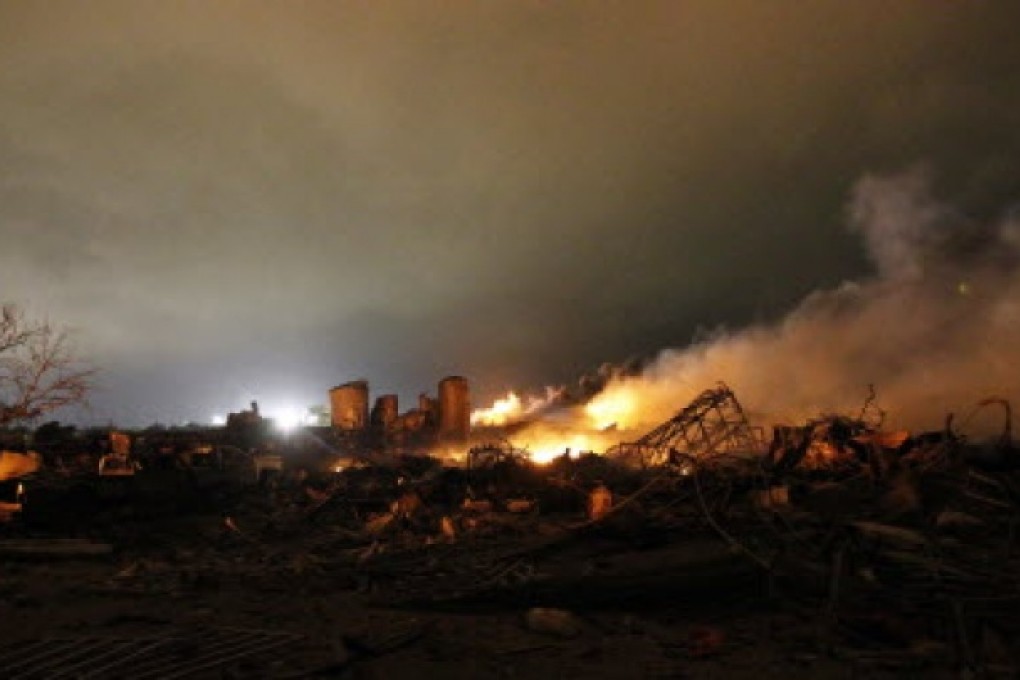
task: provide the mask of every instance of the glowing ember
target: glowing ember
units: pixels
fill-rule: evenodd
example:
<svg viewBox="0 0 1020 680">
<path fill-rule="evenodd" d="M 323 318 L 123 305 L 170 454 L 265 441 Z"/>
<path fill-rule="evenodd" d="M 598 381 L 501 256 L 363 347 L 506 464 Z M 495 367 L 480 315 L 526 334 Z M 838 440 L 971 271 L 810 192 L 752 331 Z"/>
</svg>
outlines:
<svg viewBox="0 0 1020 680">
<path fill-rule="evenodd" d="M 32 452 L 27 454 L 23 453 L 8 451 L 0 451 L 0 481 L 10 479 L 21 477 L 32 473 L 39 469 L 41 459 L 39 454 Z"/>
<path fill-rule="evenodd" d="M 533 425 L 514 437 L 514 444 L 528 451 L 530 459 L 537 464 L 545 464 L 565 454 L 572 457 L 589 452 L 601 453 L 617 442 L 617 435 L 603 432 L 565 429 L 546 423 Z"/>
<path fill-rule="evenodd" d="M 536 441 L 522 442 L 527 451 L 532 462 L 539 464 L 545 464 L 565 454 L 575 458 L 580 451 L 589 451 L 592 447 L 588 437 L 582 434 L 576 434 L 560 437 L 540 438 Z"/>
</svg>

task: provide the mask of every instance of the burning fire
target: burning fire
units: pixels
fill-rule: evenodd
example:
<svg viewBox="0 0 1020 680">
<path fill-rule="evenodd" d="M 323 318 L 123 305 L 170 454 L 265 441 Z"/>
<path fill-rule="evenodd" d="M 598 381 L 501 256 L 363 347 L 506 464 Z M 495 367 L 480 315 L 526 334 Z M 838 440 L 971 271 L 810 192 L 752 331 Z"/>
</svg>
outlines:
<svg viewBox="0 0 1020 680">
<path fill-rule="evenodd" d="M 593 428 L 602 431 L 610 428 L 619 429 L 628 429 L 635 424 L 636 399 L 634 394 L 627 390 L 620 388 L 610 391 L 602 392 L 585 405 L 584 410 Z"/>
<path fill-rule="evenodd" d="M 531 460 L 539 464 L 545 464 L 565 454 L 572 457 L 588 452 L 603 453 L 612 446 L 619 443 L 621 438 L 617 431 L 588 431 L 581 429 L 570 429 L 550 423 L 536 423 L 514 436 L 514 444 L 527 451 Z"/>
<path fill-rule="evenodd" d="M 601 452 L 619 441 L 618 430 L 632 426 L 636 421 L 637 399 L 630 391 L 619 389 L 608 393 L 603 393 L 583 406 L 560 411 L 554 419 L 537 420 L 513 437 L 514 444 L 528 451 L 533 462 L 543 464 L 565 454 L 573 456 L 590 451 Z M 524 401 L 514 391 L 494 402 L 491 407 L 474 410 L 471 416 L 472 425 L 478 426 L 501 427 L 529 420 L 551 403 L 550 396 L 557 392 L 549 388 L 547 397 L 526 397 Z"/>
<path fill-rule="evenodd" d="M 565 454 L 571 457 L 575 457 L 582 452 L 592 451 L 594 447 L 591 437 L 584 434 L 575 434 L 557 435 L 553 433 L 539 434 L 533 438 L 529 438 L 526 433 L 521 439 L 520 445 L 528 451 L 530 459 L 536 464 L 545 464 Z"/>
<path fill-rule="evenodd" d="M 626 429 L 635 425 L 637 400 L 636 395 L 630 390 L 619 387 L 600 394 L 583 406 L 584 423 L 579 425 L 580 429 L 587 429 L 601 431 L 609 428 Z M 527 397 L 526 405 L 519 395 L 511 390 L 506 397 L 496 399 L 490 407 L 473 410 L 470 423 L 474 426 L 484 426 L 499 427 L 521 422 L 536 414 L 540 409 L 550 403 L 549 398 Z M 550 395 L 557 392 L 549 388 Z"/>
<path fill-rule="evenodd" d="M 722 380 L 736 388 L 758 423 L 801 422 L 823 413 L 851 413 L 860 408 L 864 386 L 875 380 L 884 408 L 894 409 L 896 428 L 929 428 L 949 410 L 965 408 L 990 394 L 1002 394 L 1013 404 L 1020 402 L 1016 384 L 1005 377 L 1020 374 L 1020 317 L 1017 313 L 1020 285 L 1020 223 L 1013 217 L 985 225 L 931 196 L 928 174 L 913 170 L 892 177 L 866 176 L 857 183 L 851 195 L 850 228 L 861 235 L 875 270 L 869 277 L 812 292 L 781 319 L 736 330 L 716 332 L 685 347 L 665 350 L 635 371 L 599 369 L 598 380 L 579 382 L 576 390 L 551 391 L 545 399 L 522 398 L 513 393 L 472 415 L 473 425 L 521 425 L 511 436 L 513 445 L 533 451 L 536 461 L 549 460 L 568 449 L 605 451 L 611 444 L 632 440 L 674 415 L 705 387 Z M 826 459 L 836 453 L 818 446 L 811 452 Z M 957 243 L 971 243 L 974 250 L 964 254 Z M 997 426 L 977 428 L 981 434 L 993 434 Z M 953 329 L 946 334 L 932 329 Z"/>
<path fill-rule="evenodd" d="M 505 398 L 497 399 L 489 409 L 477 409 L 472 412 L 470 420 L 472 426 L 486 426 L 501 427 L 521 419 L 525 413 L 521 400 L 517 394 L 510 391 Z"/>
</svg>

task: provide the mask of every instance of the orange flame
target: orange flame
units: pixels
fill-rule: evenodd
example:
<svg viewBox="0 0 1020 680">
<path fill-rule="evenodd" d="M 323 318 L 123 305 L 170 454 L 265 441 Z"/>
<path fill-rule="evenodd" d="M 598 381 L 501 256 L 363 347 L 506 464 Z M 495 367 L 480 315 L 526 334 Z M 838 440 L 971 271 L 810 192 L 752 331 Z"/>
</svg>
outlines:
<svg viewBox="0 0 1020 680">
<path fill-rule="evenodd" d="M 471 426 L 489 426 L 500 427 L 521 419 L 525 413 L 520 398 L 513 392 L 509 392 L 505 398 L 497 399 L 490 408 L 474 410 L 471 415 Z"/>
<path fill-rule="evenodd" d="M 585 405 L 584 410 L 591 426 L 600 431 L 608 428 L 627 429 L 634 425 L 637 400 L 633 393 L 623 388 L 601 393 Z"/>
<path fill-rule="evenodd" d="M 583 406 L 560 412 L 557 423 L 539 419 L 514 436 L 514 444 L 528 451 L 531 460 L 540 465 L 566 454 L 572 456 L 588 451 L 601 452 L 620 441 L 619 431 L 632 427 L 637 419 L 638 396 L 629 389 L 617 389 L 601 394 Z M 509 392 L 505 397 L 498 399 L 489 407 L 475 410 L 471 416 L 471 425 L 499 427 L 521 422 L 537 413 L 550 402 L 556 391 L 548 388 L 546 398 L 527 397 L 525 402 L 514 392 Z"/>
</svg>

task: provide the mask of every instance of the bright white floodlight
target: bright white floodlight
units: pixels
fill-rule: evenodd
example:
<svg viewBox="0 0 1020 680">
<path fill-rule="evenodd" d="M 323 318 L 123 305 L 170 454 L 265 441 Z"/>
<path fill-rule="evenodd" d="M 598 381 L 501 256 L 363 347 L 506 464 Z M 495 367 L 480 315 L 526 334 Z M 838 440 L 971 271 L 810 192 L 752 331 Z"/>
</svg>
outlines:
<svg viewBox="0 0 1020 680">
<path fill-rule="evenodd" d="M 303 424 L 303 416 L 301 411 L 292 407 L 283 407 L 271 414 L 271 417 L 278 429 L 285 432 L 290 432 Z"/>
</svg>

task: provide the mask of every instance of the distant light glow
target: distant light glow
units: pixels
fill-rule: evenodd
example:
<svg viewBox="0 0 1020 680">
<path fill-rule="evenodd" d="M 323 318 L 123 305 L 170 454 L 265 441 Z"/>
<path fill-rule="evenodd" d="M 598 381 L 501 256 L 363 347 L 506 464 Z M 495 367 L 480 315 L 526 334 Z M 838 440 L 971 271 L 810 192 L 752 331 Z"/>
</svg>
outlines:
<svg viewBox="0 0 1020 680">
<path fill-rule="evenodd" d="M 290 432 L 302 425 L 306 421 L 306 416 L 301 410 L 291 406 L 283 406 L 268 413 L 268 416 L 273 420 L 276 427 L 284 432 Z"/>
<path fill-rule="evenodd" d="M 272 422 L 275 428 L 284 432 L 289 432 L 299 427 L 317 424 L 317 416 L 312 410 L 285 403 L 261 408 L 261 416 Z M 228 418 L 220 414 L 216 414 L 211 417 L 211 423 L 215 426 L 223 426 L 227 424 Z"/>
</svg>

